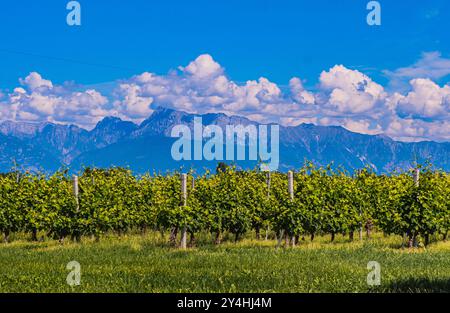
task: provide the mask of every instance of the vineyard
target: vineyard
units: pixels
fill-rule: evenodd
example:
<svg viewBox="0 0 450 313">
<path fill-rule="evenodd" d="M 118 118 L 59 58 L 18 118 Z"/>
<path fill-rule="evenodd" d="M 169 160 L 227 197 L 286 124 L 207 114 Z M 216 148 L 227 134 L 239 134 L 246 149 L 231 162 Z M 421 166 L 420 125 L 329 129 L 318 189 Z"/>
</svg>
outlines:
<svg viewBox="0 0 450 313">
<path fill-rule="evenodd" d="M 418 171 L 392 173 L 388 175 L 378 175 L 366 169 L 351 173 L 326 167 L 317 168 L 309 163 L 297 171 L 287 173 L 251 171 L 239 171 L 233 168 L 225 168 L 214 174 L 209 172 L 201 175 L 175 173 L 134 176 L 129 170 L 121 168 L 101 169 L 86 169 L 75 178 L 63 170 L 50 176 L 12 172 L 0 176 L 0 228 L 5 242 L 10 241 L 10 234 L 17 232 L 28 233 L 32 240 L 38 240 L 41 234 L 61 241 L 71 239 L 78 242 L 85 235 L 101 240 L 103 234 L 112 232 L 120 234 L 138 230 L 144 232 L 151 230 L 170 233 L 170 244 L 183 247 L 195 245 L 196 235 L 200 233 L 209 233 L 216 244 L 220 244 L 225 233 L 232 234 L 236 242 L 249 232 L 254 232 L 256 239 L 267 238 L 276 238 L 279 245 L 294 245 L 300 240 L 314 240 L 315 236 L 328 236 L 332 242 L 337 234 L 345 234 L 351 240 L 356 236 L 368 238 L 374 231 L 404 236 L 406 246 L 426 245 L 433 241 L 445 240 L 450 227 L 450 174 L 427 167 L 421 168 L 419 177 Z"/>
</svg>

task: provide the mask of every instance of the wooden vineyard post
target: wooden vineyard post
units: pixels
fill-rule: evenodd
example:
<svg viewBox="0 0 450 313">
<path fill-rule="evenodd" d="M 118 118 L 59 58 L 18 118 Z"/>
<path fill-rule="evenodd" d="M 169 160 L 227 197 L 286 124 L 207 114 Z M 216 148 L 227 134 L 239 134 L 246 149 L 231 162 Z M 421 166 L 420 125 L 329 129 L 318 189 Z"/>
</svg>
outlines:
<svg viewBox="0 0 450 313">
<path fill-rule="evenodd" d="M 293 173 L 292 171 L 288 171 L 288 188 L 290 199 L 292 202 L 294 198 L 294 194 L 293 177 Z"/>
<path fill-rule="evenodd" d="M 267 193 L 267 198 L 271 197 L 270 196 L 271 179 L 271 173 L 269 172 L 266 173 L 266 177 Z"/>
<path fill-rule="evenodd" d="M 361 207 L 360 205 L 359 217 L 360 215 L 360 219 L 359 236 L 359 240 L 362 241 L 363 239 L 363 229 L 362 212 Z M 361 170 L 357 170 L 357 175 L 360 176 L 362 171 Z"/>
<path fill-rule="evenodd" d="M 181 188 L 182 202 L 182 206 L 185 207 L 186 207 L 187 203 L 187 174 L 181 174 Z M 182 249 L 186 249 L 187 245 L 187 229 L 186 225 L 183 225 L 181 236 L 181 241 L 180 246 Z"/>
<path fill-rule="evenodd" d="M 79 189 L 78 180 L 78 176 L 74 175 L 73 176 L 73 193 L 75 198 L 76 204 L 76 209 L 77 215 L 76 215 L 78 218 L 79 208 Z M 72 239 L 75 238 L 75 239 L 78 243 L 80 240 L 80 236 L 78 233 L 73 236 L 72 234 Z"/>
<path fill-rule="evenodd" d="M 76 212 L 79 212 L 79 191 L 78 180 L 78 176 L 74 175 L 73 176 L 73 191 L 76 203 Z"/>
<path fill-rule="evenodd" d="M 419 187 L 420 170 L 421 169 L 416 168 L 414 171 L 413 176 L 414 182 L 416 187 Z"/>
<path fill-rule="evenodd" d="M 271 174 L 269 170 L 266 174 L 266 178 L 267 192 L 267 197 L 269 201 L 270 195 L 271 179 Z M 265 240 L 268 240 L 269 226 L 267 226 L 265 236 Z"/>
<path fill-rule="evenodd" d="M 194 231 L 190 231 L 190 238 L 188 246 L 191 247 L 193 247 L 195 244 L 195 235 Z M 194 175 L 192 175 L 191 186 L 191 191 L 189 192 L 193 193 L 195 189 L 195 179 Z"/>
<path fill-rule="evenodd" d="M 290 200 L 292 202 L 294 199 L 294 188 L 293 173 L 292 171 L 288 171 L 288 188 Z M 295 235 L 292 235 L 291 241 L 292 247 L 295 247 L 296 243 L 296 239 Z M 287 231 L 286 232 L 286 245 L 288 245 L 289 241 L 289 235 Z"/>
<path fill-rule="evenodd" d="M 416 189 L 417 188 L 419 187 L 420 174 L 420 170 L 419 168 L 415 168 L 413 174 L 413 178 Z M 411 248 L 417 244 L 416 240 L 416 236 L 414 233 L 410 233 L 409 236 L 409 243 L 408 241 L 409 248 Z M 428 237 L 424 240 L 427 242 L 428 241 Z"/>
<path fill-rule="evenodd" d="M 408 247 L 411 248 L 414 246 L 415 242 L 415 235 L 410 231 L 404 234 L 404 238 L 407 238 L 408 240 Z M 414 185 L 417 187 L 419 187 L 419 183 L 420 169 L 416 168 L 415 170 L 414 168 L 413 175 Z M 403 249 L 403 244 L 404 240 L 402 242 L 402 247 Z"/>
</svg>

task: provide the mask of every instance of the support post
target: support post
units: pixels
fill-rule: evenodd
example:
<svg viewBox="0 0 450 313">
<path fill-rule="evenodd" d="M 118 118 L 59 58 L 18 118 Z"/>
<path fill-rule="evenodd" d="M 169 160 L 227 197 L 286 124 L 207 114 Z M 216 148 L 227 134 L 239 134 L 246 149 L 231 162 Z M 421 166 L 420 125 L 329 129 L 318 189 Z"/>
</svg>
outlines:
<svg viewBox="0 0 450 313">
<path fill-rule="evenodd" d="M 420 170 L 421 169 L 416 168 L 414 171 L 413 176 L 414 182 L 416 187 L 419 187 Z"/>
<path fill-rule="evenodd" d="M 78 180 L 78 176 L 74 175 L 73 176 L 73 192 L 75 197 L 76 205 L 76 212 L 79 212 L 79 191 Z"/>
<path fill-rule="evenodd" d="M 75 198 L 76 204 L 76 211 L 78 214 L 80 209 L 79 206 L 79 189 L 78 180 L 78 176 L 74 175 L 73 176 L 73 193 Z M 77 233 L 74 237 L 72 234 L 72 238 L 76 238 L 74 239 L 78 242 L 80 242 L 81 238 L 79 233 Z M 63 239 L 62 237 L 61 242 Z"/>
<path fill-rule="evenodd" d="M 266 174 L 267 193 L 267 197 L 269 200 L 270 196 L 271 178 L 271 174 L 270 171 L 267 171 Z M 268 227 L 267 225 L 265 234 L 265 238 L 266 242 L 268 240 L 269 226 Z"/>
<path fill-rule="evenodd" d="M 187 202 L 187 174 L 181 174 L 181 186 L 182 206 L 186 208 Z M 182 249 L 186 249 L 187 245 L 187 229 L 186 225 L 183 225 L 182 229 L 180 246 Z"/>
<path fill-rule="evenodd" d="M 293 173 L 292 171 L 288 171 L 288 187 L 289 195 L 292 202 L 294 199 L 294 192 L 293 177 Z"/>
<path fill-rule="evenodd" d="M 420 174 L 420 170 L 419 168 L 415 168 L 413 174 L 414 183 L 417 189 L 419 186 Z M 416 234 L 410 234 L 410 239 L 408 244 L 410 248 L 414 246 L 417 246 L 417 241 Z"/>
<path fill-rule="evenodd" d="M 292 201 L 294 200 L 294 188 L 293 173 L 292 171 L 288 171 L 288 189 L 291 202 Z M 296 242 L 295 237 L 295 235 L 292 235 L 291 242 L 292 247 L 295 247 Z M 289 237 L 288 238 L 289 234 L 287 232 L 286 235 L 286 245 L 288 245 Z"/>
<path fill-rule="evenodd" d="M 270 196 L 271 179 L 271 173 L 269 172 L 266 173 L 266 177 L 267 193 L 267 198 L 271 197 Z"/>
<path fill-rule="evenodd" d="M 361 208 L 360 206 L 359 216 L 360 216 L 359 239 L 361 242 L 363 239 L 363 229 L 362 212 Z M 359 169 L 357 171 L 357 178 L 359 178 L 360 174 L 361 176 L 362 171 L 363 170 Z"/>
</svg>

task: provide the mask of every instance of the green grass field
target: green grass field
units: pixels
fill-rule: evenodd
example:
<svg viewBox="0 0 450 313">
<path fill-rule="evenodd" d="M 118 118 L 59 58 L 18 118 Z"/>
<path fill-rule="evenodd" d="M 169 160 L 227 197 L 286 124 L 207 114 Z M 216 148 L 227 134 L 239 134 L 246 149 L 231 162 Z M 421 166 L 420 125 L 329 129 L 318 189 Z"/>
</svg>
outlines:
<svg viewBox="0 0 450 313">
<path fill-rule="evenodd" d="M 219 246 L 209 244 L 205 235 L 199 239 L 198 246 L 184 251 L 168 247 L 158 232 L 145 235 L 106 236 L 98 243 L 85 238 L 81 243 L 47 241 L 35 243 L 19 238 L 8 244 L 0 244 L 0 292 L 7 292 L 450 292 L 450 242 L 433 243 L 427 248 L 401 249 L 401 237 L 384 237 L 378 234 L 372 239 L 361 242 L 357 240 L 351 243 L 345 238 L 338 236 L 334 243 L 329 243 L 329 237 L 318 237 L 313 244 L 307 240 L 299 243 L 297 247 L 275 249 L 275 240 L 261 241 L 245 239 L 238 243 L 228 241 Z M 372 287 L 367 285 L 366 276 L 371 271 L 366 268 L 369 261 L 378 261 L 381 266 L 381 286 Z M 74 259 L 81 264 L 81 285 L 72 287 L 65 282 L 70 271 L 65 266 Z"/>
</svg>

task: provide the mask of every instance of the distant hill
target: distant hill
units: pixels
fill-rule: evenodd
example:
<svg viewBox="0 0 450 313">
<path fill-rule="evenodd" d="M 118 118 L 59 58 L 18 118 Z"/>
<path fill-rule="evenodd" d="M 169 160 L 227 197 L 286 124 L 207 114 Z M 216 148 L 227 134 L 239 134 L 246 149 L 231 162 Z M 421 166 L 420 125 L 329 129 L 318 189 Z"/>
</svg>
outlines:
<svg viewBox="0 0 450 313">
<path fill-rule="evenodd" d="M 67 166 L 76 171 L 85 166 L 107 167 L 112 166 L 127 166 L 139 173 L 195 167 L 199 172 L 207 168 L 214 169 L 217 161 L 174 161 L 171 156 L 171 145 L 177 139 L 169 137 L 172 127 L 179 124 L 184 124 L 192 128 L 194 116 L 202 116 L 203 125 L 217 125 L 225 128 L 226 125 L 259 125 L 243 117 L 215 113 L 196 115 L 159 107 L 151 116 L 139 125 L 113 117 L 106 117 L 97 124 L 95 128 L 89 131 L 73 125 L 61 125 L 49 123 L 38 124 L 7 121 L 0 123 L 0 171 L 4 172 L 10 170 L 16 162 L 21 168 L 39 171 L 52 172 L 63 166 Z M 321 165 L 329 164 L 340 165 L 349 170 L 370 166 L 379 173 L 397 169 L 409 168 L 414 160 L 421 162 L 429 161 L 438 168 L 450 171 L 450 143 L 425 142 L 411 143 L 398 142 L 384 135 L 367 135 L 355 133 L 338 126 L 317 126 L 310 124 L 302 124 L 295 127 L 280 127 L 280 170 L 284 171 L 289 169 L 301 167 L 306 159 Z M 256 166 L 256 161 L 236 162 L 239 167 L 247 168 Z"/>
</svg>

